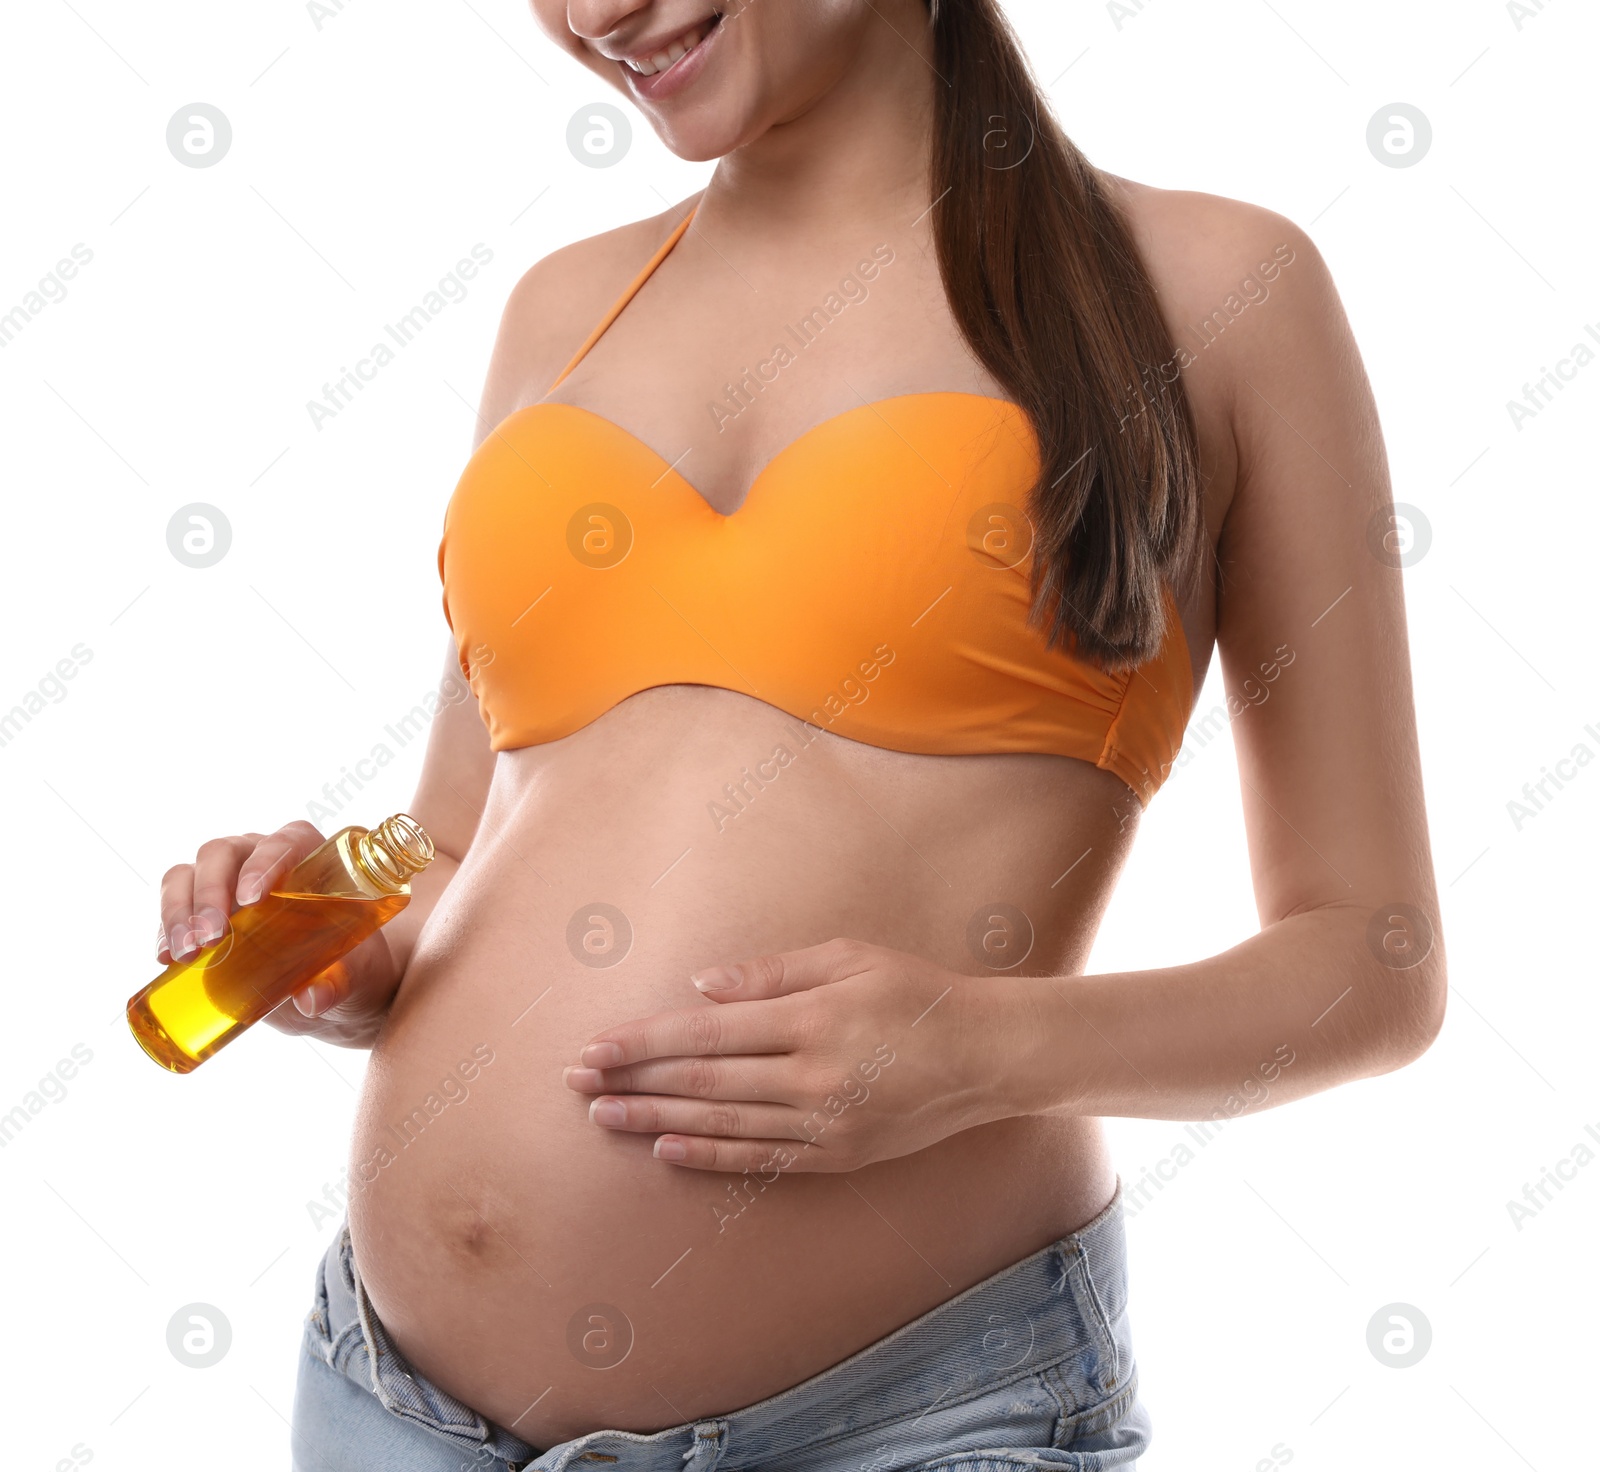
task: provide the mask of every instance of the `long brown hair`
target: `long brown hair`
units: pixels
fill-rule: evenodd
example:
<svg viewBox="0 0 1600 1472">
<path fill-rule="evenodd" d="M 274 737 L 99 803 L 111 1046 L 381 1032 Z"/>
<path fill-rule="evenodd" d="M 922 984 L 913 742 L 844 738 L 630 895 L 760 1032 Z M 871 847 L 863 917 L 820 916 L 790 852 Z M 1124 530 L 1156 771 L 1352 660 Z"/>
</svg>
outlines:
<svg viewBox="0 0 1600 1472">
<path fill-rule="evenodd" d="M 943 284 L 958 326 L 983 366 L 1031 418 L 1042 464 L 1029 507 L 1034 525 L 1034 613 L 1052 644 L 1074 640 L 1079 655 L 1108 670 L 1128 670 L 1159 652 L 1165 629 L 1164 583 L 1185 589 L 1199 564 L 1203 517 L 1196 429 L 1154 288 L 1107 182 L 1057 125 L 996 0 L 930 0 L 937 75 L 932 158 L 935 237 Z"/>
</svg>

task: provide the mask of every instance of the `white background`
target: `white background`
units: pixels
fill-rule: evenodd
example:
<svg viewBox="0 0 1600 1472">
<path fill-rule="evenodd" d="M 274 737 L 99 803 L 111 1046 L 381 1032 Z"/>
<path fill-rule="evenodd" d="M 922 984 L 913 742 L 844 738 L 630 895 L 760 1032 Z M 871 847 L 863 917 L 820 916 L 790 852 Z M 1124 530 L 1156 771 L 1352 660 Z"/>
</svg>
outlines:
<svg viewBox="0 0 1600 1472">
<path fill-rule="evenodd" d="M 82 642 L 93 658 L 0 753 L 0 875 L 9 943 L 0 1114 L 79 1044 L 93 1059 L 1 1149 L 6 1467 L 45 1470 L 86 1451 L 107 1468 L 283 1468 L 300 1322 L 326 1236 L 306 1206 L 339 1176 L 364 1057 L 257 1032 L 184 1081 L 154 1070 L 126 1035 L 122 1001 L 152 975 L 158 876 L 210 834 L 287 822 L 436 682 L 446 640 L 434 556 L 444 505 L 471 443 L 473 412 L 502 300 L 521 271 L 555 246 L 659 209 L 703 180 L 638 125 L 629 157 L 607 171 L 580 167 L 564 145 L 568 119 L 604 89 L 545 44 L 516 0 L 354 3 L 318 28 L 302 5 L 28 0 L 6 10 L 0 314 L 80 242 L 94 259 L 0 351 L 5 509 L 0 712 Z M 1600 322 L 1593 167 L 1600 17 L 1580 0 L 1551 0 L 1520 28 L 1499 0 L 1150 0 L 1121 23 L 1089 0 L 1012 0 L 1010 8 L 1071 132 L 1096 162 L 1128 177 L 1263 202 L 1311 229 L 1339 281 L 1381 403 L 1400 499 L 1424 512 L 1433 544 L 1406 576 L 1423 750 L 1453 989 L 1443 1037 L 1416 1067 L 1230 1125 L 1131 1222 L 1134 1324 L 1146 1398 L 1158 1425 L 1150 1472 L 1246 1472 L 1264 1461 L 1327 1468 L 1591 1466 L 1597 1160 L 1518 1229 L 1506 1205 L 1600 1125 L 1592 920 L 1599 763 L 1517 831 L 1506 804 L 1581 741 L 1600 754 L 1592 579 L 1600 364 L 1518 431 L 1505 404 Z M 1225 738 L 1202 750 L 1156 800 L 1096 953 L 1095 970 L 1178 964 L 1228 947 L 1255 929 L 1235 774 Z M 494 262 L 351 406 L 316 430 L 304 406 L 478 242 Z M 182 168 L 164 145 L 169 117 L 198 100 L 227 114 L 234 143 L 214 168 Z M 1396 100 L 1423 109 L 1435 142 L 1415 168 L 1383 168 L 1366 147 L 1368 119 Z M 214 1369 L 182 1366 L 165 1346 L 173 1311 L 199 1300 L 227 1315 L 233 1347 Z M 197 500 L 225 511 L 234 543 L 218 566 L 196 571 L 168 552 L 168 519 Z M 1366 1345 L 1369 1319 L 1395 1301 L 1427 1316 L 1433 1347 L 1412 1369 L 1382 1365 Z M 1185 1138 L 1176 1123 L 1114 1122 L 1118 1161 L 1130 1180 Z M 371 822 L 409 799 L 418 741 L 340 819 Z"/>
</svg>

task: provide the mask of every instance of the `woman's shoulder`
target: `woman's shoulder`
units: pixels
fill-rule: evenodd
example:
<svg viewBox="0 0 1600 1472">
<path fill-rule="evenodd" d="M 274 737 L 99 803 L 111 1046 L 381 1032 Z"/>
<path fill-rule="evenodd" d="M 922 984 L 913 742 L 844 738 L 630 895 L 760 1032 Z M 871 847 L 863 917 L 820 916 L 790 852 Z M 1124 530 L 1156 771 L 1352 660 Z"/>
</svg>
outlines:
<svg viewBox="0 0 1600 1472">
<path fill-rule="evenodd" d="M 498 385 L 498 397 L 527 403 L 538 399 L 696 201 L 696 195 L 660 213 L 572 243 L 551 252 L 526 269 L 507 297 L 490 371 L 491 389 Z"/>
<path fill-rule="evenodd" d="M 1254 203 L 1200 191 L 1165 189 L 1102 173 L 1133 234 L 1159 289 L 1195 306 L 1253 275 L 1279 275 L 1271 263 L 1288 257 L 1317 258 L 1316 247 L 1306 230 L 1281 213 Z"/>
<path fill-rule="evenodd" d="M 1187 383 L 1194 397 L 1219 409 L 1230 407 L 1258 374 L 1269 372 L 1289 353 L 1303 354 L 1348 336 L 1343 310 L 1327 264 L 1307 231 L 1285 215 L 1253 203 L 1197 191 L 1161 189 L 1112 176 L 1104 176 L 1120 206 L 1155 287 Z"/>
<path fill-rule="evenodd" d="M 1181 374 L 1207 460 L 1214 470 L 1208 485 L 1208 519 L 1215 529 L 1232 504 L 1241 468 L 1266 454 L 1265 441 L 1283 430 L 1282 414 L 1262 413 L 1263 389 L 1295 381 L 1313 398 L 1360 362 L 1327 264 L 1306 230 L 1285 215 L 1253 203 L 1199 191 L 1163 189 L 1104 174 L 1154 286 L 1174 351 L 1161 376 Z"/>
<path fill-rule="evenodd" d="M 1348 337 L 1348 323 L 1329 266 L 1307 230 L 1283 214 L 1259 205 L 1203 192 L 1161 189 L 1109 176 L 1179 343 L 1195 356 L 1210 355 L 1218 375 L 1234 377 L 1286 352 Z"/>
</svg>

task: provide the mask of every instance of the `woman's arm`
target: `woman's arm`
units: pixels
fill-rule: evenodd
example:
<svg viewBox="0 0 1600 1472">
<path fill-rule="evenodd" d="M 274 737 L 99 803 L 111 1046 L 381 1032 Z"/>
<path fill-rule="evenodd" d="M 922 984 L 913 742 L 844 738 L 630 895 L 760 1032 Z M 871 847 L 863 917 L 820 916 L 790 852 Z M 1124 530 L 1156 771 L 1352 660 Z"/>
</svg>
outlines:
<svg viewBox="0 0 1600 1472">
<path fill-rule="evenodd" d="M 315 1035 L 323 1041 L 350 1047 L 370 1047 L 376 1038 L 413 953 L 419 933 L 452 880 L 471 845 L 483 811 L 493 771 L 494 756 L 475 699 L 445 700 L 431 727 L 423 767 L 408 810 L 434 842 L 436 859 L 411 880 L 412 900 L 398 916 L 269 1015 L 267 1020 L 284 1032 Z M 241 867 L 236 888 L 240 894 L 263 892 L 295 861 L 298 850 L 290 847 L 276 857 L 267 839 Z M 440 690 L 462 685 L 463 678 L 453 640 L 447 653 Z M 273 838 L 292 838 L 288 829 Z"/>
<path fill-rule="evenodd" d="M 459 868 L 478 830 L 493 774 L 494 754 L 474 697 L 446 704 L 433 723 L 422 769 L 409 811 L 434 840 L 436 860 L 412 880 L 412 902 L 385 928 L 401 974 L 407 968 L 420 930 Z M 453 638 L 447 651 L 441 688 L 449 688 L 448 682 L 464 683 Z"/>
<path fill-rule="evenodd" d="M 273 1023 L 288 1032 L 312 1032 L 326 1041 L 357 1047 L 370 1046 L 382 1025 L 424 925 L 463 862 L 481 820 L 494 769 L 494 753 L 475 699 L 446 701 L 432 726 L 422 772 L 410 810 L 434 841 L 437 857 L 412 883 L 413 900 L 397 918 L 271 1016 Z M 644 242 L 660 232 L 659 221 L 645 221 L 547 256 L 524 273 L 508 296 L 487 371 L 472 443 L 476 450 L 510 414 L 538 399 L 594 320 L 636 271 Z M 453 640 L 447 649 L 441 691 L 464 679 Z"/>
<path fill-rule="evenodd" d="M 281 1030 L 351 1047 L 370 1047 L 381 1028 L 424 926 L 465 858 L 480 822 L 494 770 L 494 754 L 475 699 L 445 699 L 430 731 L 422 772 L 409 809 L 435 843 L 436 859 L 412 881 L 412 900 L 402 913 L 270 1014 L 267 1020 Z M 513 412 L 537 399 L 592 323 L 626 284 L 662 228 L 661 220 L 640 222 L 547 257 L 525 272 L 508 297 L 488 368 L 473 441 L 476 449 Z M 210 840 L 200 848 L 194 863 L 174 866 L 163 878 L 157 960 L 183 959 L 223 933 L 230 913 L 255 901 L 325 837 L 303 819 L 266 835 L 254 832 Z M 445 654 L 441 694 L 463 679 L 453 639 Z"/>
<path fill-rule="evenodd" d="M 1264 304 L 1231 322 L 1222 367 L 1240 470 L 1219 546 L 1218 643 L 1227 690 L 1242 709 L 1232 722 L 1261 932 L 1222 955 L 1168 970 L 1028 982 L 1037 1019 L 1018 1085 L 1025 1111 L 1065 1104 L 1087 1113 L 1190 1119 L 1240 1112 L 1257 1098 L 1276 1104 L 1411 1061 L 1433 1041 L 1443 1018 L 1446 984 L 1413 708 L 1401 572 L 1389 549 L 1390 484 L 1378 415 L 1351 331 L 1328 271 L 1309 238 L 1279 220 L 1258 235 L 1263 246 L 1287 239 L 1296 256 Z"/>
</svg>

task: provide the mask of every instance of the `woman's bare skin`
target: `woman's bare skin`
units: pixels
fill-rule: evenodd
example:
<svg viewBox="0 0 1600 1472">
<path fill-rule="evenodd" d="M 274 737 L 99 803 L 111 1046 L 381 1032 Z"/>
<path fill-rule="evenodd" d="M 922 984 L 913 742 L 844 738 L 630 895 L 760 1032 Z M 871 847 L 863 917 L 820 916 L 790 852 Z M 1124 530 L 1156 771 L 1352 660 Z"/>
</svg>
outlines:
<svg viewBox="0 0 1600 1472">
<path fill-rule="evenodd" d="M 1206 1118 L 1284 1042 L 1298 1059 L 1273 1091 L 1274 1104 L 1409 1061 L 1438 1030 L 1443 953 L 1397 971 L 1367 949 L 1369 919 L 1396 900 L 1436 916 L 1415 742 L 1399 574 L 1372 553 L 1368 525 L 1390 494 L 1377 415 L 1337 296 L 1313 244 L 1288 220 L 1230 200 L 1118 184 L 1161 297 L 1200 432 L 1214 569 L 1181 608 L 1198 691 L 1215 646 L 1244 712 L 1234 722 L 1262 932 L 1225 955 L 1161 972 L 1082 978 L 1094 933 L 1137 828 L 1140 802 L 1119 779 L 1084 762 L 1045 755 L 921 757 L 812 733 L 754 697 L 685 685 L 644 690 L 564 740 L 495 755 L 472 704 L 444 707 L 412 808 L 441 850 L 408 911 L 327 977 L 311 1015 L 284 1009 L 279 1025 L 374 1049 L 352 1148 L 351 1224 L 357 1260 L 378 1312 L 417 1371 L 540 1447 L 601 1427 L 648 1431 L 736 1408 L 790 1387 L 1091 1218 L 1111 1199 L 1116 1179 L 1096 1115 Z M 1000 396 L 953 327 L 927 231 L 926 61 L 914 44 L 919 1 L 840 2 L 805 36 L 750 5 L 740 47 L 811 45 L 818 95 L 777 118 L 719 169 L 688 235 L 553 400 L 592 409 L 649 444 L 725 515 L 760 490 L 760 468 L 804 432 L 843 410 L 901 393 L 947 390 Z M 860 1170 L 783 1173 L 770 1183 L 652 1159 L 650 1119 L 603 1129 L 564 1074 L 595 1035 L 653 1015 L 716 1008 L 689 983 L 695 969 L 814 945 L 839 935 L 958 976 L 965 1036 L 992 1050 L 993 1108 L 924 1149 L 880 1143 Z M 559 252 L 532 268 L 509 300 L 483 397 L 478 441 L 546 388 L 682 213 L 677 208 Z M 719 428 L 707 404 L 880 242 L 895 252 L 870 294 L 734 421 Z M 167 879 L 162 912 L 170 934 L 315 842 L 302 824 L 284 837 L 221 840 Z M 690 0 L 536 0 L 541 21 L 602 70 L 581 39 L 688 24 L 705 8 Z M 998 900 L 1026 912 L 1037 936 L 1026 964 L 1002 980 L 968 946 L 969 921 Z M 632 943 L 614 966 L 584 965 L 568 936 L 599 901 L 625 916 Z M 706 805 L 779 743 L 797 759 L 720 831 Z M 933 1026 L 883 1074 L 885 1095 L 939 1089 Z M 434 1113 L 425 1101 L 469 1063 L 467 1096 Z M 601 1369 L 606 1333 L 632 1335 L 626 1359 Z M 676 124 L 688 157 L 716 116 Z"/>
</svg>

